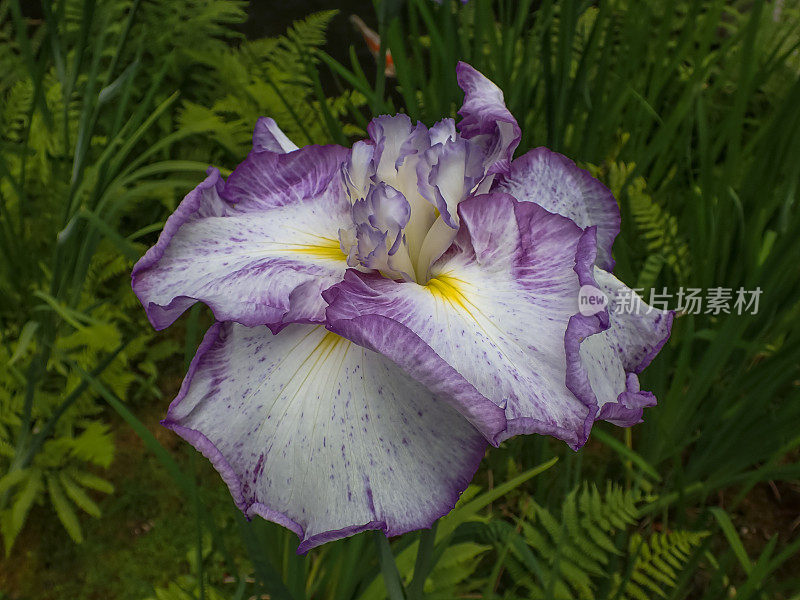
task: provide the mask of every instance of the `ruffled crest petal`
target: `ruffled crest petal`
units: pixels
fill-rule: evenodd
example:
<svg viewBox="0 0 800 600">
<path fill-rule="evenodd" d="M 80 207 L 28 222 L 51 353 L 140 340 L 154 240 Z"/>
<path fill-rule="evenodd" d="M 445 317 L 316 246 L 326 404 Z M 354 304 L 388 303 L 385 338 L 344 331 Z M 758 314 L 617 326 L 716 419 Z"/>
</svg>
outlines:
<svg viewBox="0 0 800 600">
<path fill-rule="evenodd" d="M 541 146 L 512 161 L 509 173 L 499 176 L 495 181 L 492 189 L 510 194 L 519 200 L 535 202 L 550 211 L 570 218 L 583 228 L 597 226 L 598 250 L 597 265 L 608 271 L 613 270 L 612 245 L 620 229 L 620 213 L 618 205 L 610 190 L 585 170 L 577 167 L 574 162 L 562 155 Z"/>
<path fill-rule="evenodd" d="M 591 335 L 607 328 L 607 314 L 576 318 L 578 291 L 582 284 L 593 283 L 594 230 L 584 232 L 568 219 L 550 213 L 533 203 L 520 203 L 502 193 L 468 199 L 459 206 L 461 226 L 454 245 L 433 265 L 428 285 L 397 282 L 374 275 L 348 271 L 344 281 L 326 292 L 328 328 L 372 348 L 390 322 L 397 343 L 381 346 L 380 351 L 398 364 L 406 364 L 417 355 L 433 351 L 463 378 L 442 382 L 444 392 L 456 398 L 474 389 L 506 413 L 507 426 L 486 436 L 495 442 L 520 433 L 548 433 L 567 441 L 573 448 L 584 444 L 597 409 L 593 396 L 577 397 L 566 387 L 567 373 L 580 378 L 581 372 L 566 358 L 565 343 L 578 335 L 572 322 L 582 325 L 581 335 Z"/>
<path fill-rule="evenodd" d="M 483 151 L 486 170 L 488 174 L 508 172 L 514 152 L 521 139 L 521 130 L 514 117 L 506 107 L 502 91 L 491 81 L 467 63 L 459 62 L 456 70 L 458 84 L 465 93 L 464 104 L 458 113 L 462 118 L 458 125 L 461 136 L 478 145 Z"/>
</svg>

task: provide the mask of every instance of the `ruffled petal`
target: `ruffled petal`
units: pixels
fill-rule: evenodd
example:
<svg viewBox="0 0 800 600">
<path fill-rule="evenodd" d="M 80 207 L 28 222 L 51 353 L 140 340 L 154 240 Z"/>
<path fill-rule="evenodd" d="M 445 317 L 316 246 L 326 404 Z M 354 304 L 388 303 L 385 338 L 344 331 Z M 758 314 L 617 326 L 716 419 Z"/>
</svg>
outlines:
<svg viewBox="0 0 800 600">
<path fill-rule="evenodd" d="M 340 280 L 347 266 L 345 256 L 340 249 L 339 229 L 352 225 L 350 205 L 342 188 L 339 172 L 344 149 L 311 146 L 286 154 L 253 151 L 224 186 L 217 170 L 212 170 L 208 179 L 186 197 L 168 220 L 157 244 L 138 262 L 133 271 L 133 289 L 145 308 L 151 322 L 158 330 L 167 327 L 197 300 L 206 303 L 219 321 L 232 320 L 249 326 L 267 325 L 276 331 L 289 322 L 323 322 L 325 306 L 319 292 Z"/>
<path fill-rule="evenodd" d="M 297 145 L 292 142 L 278 126 L 276 122 L 271 118 L 267 117 L 260 117 L 256 123 L 253 138 L 253 151 L 267 151 L 277 153 L 287 153 L 299 149 Z"/>
<path fill-rule="evenodd" d="M 270 209 L 295 203 L 318 196 L 331 189 L 344 198 L 340 173 L 342 164 L 347 160 L 350 151 L 343 147 L 334 145 L 322 146 L 310 145 L 298 150 L 283 154 L 272 152 L 251 152 L 229 177 L 222 193 L 223 198 L 231 204 L 236 204 L 241 211 L 254 211 Z"/>
<path fill-rule="evenodd" d="M 633 291 L 612 275 L 595 267 L 595 278 L 599 288 L 608 297 L 609 329 L 588 337 L 579 345 L 580 363 L 586 372 L 591 389 L 596 396 L 600 411 L 596 417 L 623 426 L 629 426 L 642 421 L 643 408 L 657 404 L 653 393 L 640 390 L 637 374 L 645 368 L 668 340 L 674 315 L 673 311 L 663 311 L 650 307 Z"/>
<path fill-rule="evenodd" d="M 426 128 L 420 124 L 413 126 L 409 117 L 403 113 L 396 115 L 382 115 L 375 118 L 368 124 L 368 133 L 375 146 L 373 157 L 376 175 L 378 180 L 392 183 L 398 172 L 398 167 L 403 163 L 405 158 L 427 147 L 428 137 Z"/>
<path fill-rule="evenodd" d="M 325 330 L 322 326 L 291 325 L 274 337 L 265 327 L 249 328 L 233 323 L 218 323 L 209 330 L 195 357 L 177 398 L 172 402 L 165 423 L 210 459 L 229 487 L 238 507 L 251 517 L 257 515 L 292 529 L 301 539 L 299 554 L 321 544 L 369 529 L 380 529 L 391 536 L 426 527 L 451 510 L 471 479 L 485 451 L 486 441 L 458 412 L 403 373 L 386 358 Z"/>
<path fill-rule="evenodd" d="M 587 171 L 579 168 L 569 158 L 541 146 L 512 161 L 509 173 L 497 176 L 492 189 L 510 194 L 520 201 L 532 201 L 552 212 L 568 217 L 583 228 L 597 226 L 598 251 L 597 263 L 603 270 L 613 271 L 612 245 L 620 229 L 620 211 L 611 191 Z"/>
<path fill-rule="evenodd" d="M 515 119 L 505 105 L 503 93 L 496 85 L 467 63 L 459 62 L 457 66 L 457 83 L 465 93 L 464 103 L 458 113 L 462 118 L 458 125 L 462 137 L 471 140 L 481 148 L 484 154 L 487 174 L 504 173 L 508 171 L 515 150 L 521 139 L 521 130 Z"/>
<path fill-rule="evenodd" d="M 483 155 L 475 145 L 464 139 L 437 144 L 425 152 L 424 159 L 417 166 L 419 193 L 438 209 L 443 220 L 453 229 L 458 229 L 457 207 L 472 191 L 476 185 L 484 176 Z"/>
<path fill-rule="evenodd" d="M 588 385 L 574 355 L 569 362 L 564 346 L 608 327 L 605 311 L 587 318 L 577 313 L 579 286 L 593 284 L 592 267 L 595 255 L 594 229 L 584 232 L 569 219 L 550 213 L 534 203 L 520 203 L 504 193 L 466 199 L 459 207 L 461 227 L 453 246 L 433 265 L 428 285 L 393 281 L 371 274 L 348 271 L 343 282 L 326 291 L 328 328 L 366 346 L 377 349 L 407 370 L 408 363 L 418 362 L 416 356 L 433 351 L 464 379 L 439 382 L 440 390 L 455 397 L 474 387 L 481 395 L 506 412 L 507 428 L 487 437 L 494 442 L 522 433 L 550 433 L 577 448 L 585 442 L 597 408 L 592 394 L 575 395 L 566 384 L 579 389 Z M 383 333 L 391 323 L 395 331 L 387 342 Z M 465 381 L 471 388 L 457 389 Z"/>
</svg>

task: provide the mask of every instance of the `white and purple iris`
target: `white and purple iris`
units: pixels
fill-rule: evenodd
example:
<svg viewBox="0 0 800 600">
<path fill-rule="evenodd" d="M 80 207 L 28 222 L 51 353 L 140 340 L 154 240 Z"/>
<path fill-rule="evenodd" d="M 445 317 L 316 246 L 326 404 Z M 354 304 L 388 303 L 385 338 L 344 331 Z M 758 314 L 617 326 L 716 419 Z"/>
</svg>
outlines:
<svg viewBox="0 0 800 600">
<path fill-rule="evenodd" d="M 133 269 L 133 288 L 157 330 L 171 325 L 193 302 L 207 303 L 217 321 L 206 334 L 164 422 L 213 461 L 242 511 L 285 525 L 301 537 L 299 552 L 366 529 L 380 529 L 391 535 L 427 527 L 451 509 L 478 467 L 486 448 L 518 434 L 552 434 L 576 449 L 585 443 L 594 420 L 603 419 L 625 426 L 641 421 L 643 407 L 656 404 L 652 393 L 640 391 L 637 376 L 668 339 L 673 313 L 650 309 L 636 297 L 637 310 L 617 315 L 612 306 L 625 286 L 612 275 L 611 249 L 621 221 L 617 203 L 604 186 L 563 156 L 540 147 L 511 162 L 521 132 L 496 86 L 467 64 L 459 63 L 457 75 L 465 97 L 458 126 L 448 118 L 429 129 L 403 115 L 377 117 L 368 128 L 369 138 L 348 149 L 340 146 L 295 146 L 269 118 L 257 122 L 252 152 L 224 182 L 217 169 L 182 201 L 158 240 Z M 583 284 L 600 287 L 613 304 L 592 317 L 578 313 L 578 291 Z"/>
</svg>

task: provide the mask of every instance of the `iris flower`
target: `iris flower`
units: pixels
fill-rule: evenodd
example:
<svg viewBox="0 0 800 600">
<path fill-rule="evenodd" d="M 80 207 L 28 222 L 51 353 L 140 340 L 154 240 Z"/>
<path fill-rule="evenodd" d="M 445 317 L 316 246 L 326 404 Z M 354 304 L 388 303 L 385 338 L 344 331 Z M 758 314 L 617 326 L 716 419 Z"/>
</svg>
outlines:
<svg viewBox="0 0 800 600">
<path fill-rule="evenodd" d="M 633 293 L 612 275 L 611 246 L 619 230 L 619 209 L 609 190 L 565 157 L 541 147 L 511 161 L 522 134 L 498 87 L 466 63 L 459 63 L 456 76 L 465 96 L 459 124 L 447 118 L 429 128 L 402 115 L 376 117 L 368 127 L 369 138 L 348 149 L 337 145 L 296 147 L 269 117 L 256 122 L 252 151 L 225 181 L 216 169 L 180 203 L 155 244 L 133 268 L 133 288 L 155 329 L 168 327 L 196 301 L 211 308 L 217 322 L 208 330 L 163 423 L 212 460 L 242 512 L 287 526 L 301 538 L 298 552 L 371 528 L 393 535 L 428 526 L 451 509 L 475 472 L 487 448 L 519 434 L 555 435 L 575 450 L 584 444 L 596 419 L 627 426 L 641 421 L 643 407 L 656 404 L 653 394 L 640 390 L 637 376 L 668 339 L 673 313 L 650 309 L 634 294 L 631 311 L 615 311 L 621 292 Z M 587 285 L 603 290 L 610 304 L 593 315 L 578 311 L 579 289 Z"/>
</svg>

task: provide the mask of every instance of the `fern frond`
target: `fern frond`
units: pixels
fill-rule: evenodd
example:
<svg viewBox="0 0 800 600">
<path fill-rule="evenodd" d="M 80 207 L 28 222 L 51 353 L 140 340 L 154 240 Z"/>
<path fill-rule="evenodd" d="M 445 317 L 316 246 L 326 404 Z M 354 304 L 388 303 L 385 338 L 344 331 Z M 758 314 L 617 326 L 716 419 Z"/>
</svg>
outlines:
<svg viewBox="0 0 800 600">
<path fill-rule="evenodd" d="M 674 586 L 678 573 L 686 563 L 691 552 L 708 533 L 674 532 L 667 534 L 653 534 L 646 543 L 639 534 L 626 535 L 639 521 L 639 507 L 655 499 L 638 491 L 629 490 L 609 481 L 602 492 L 596 485 L 584 482 L 582 486 L 571 491 L 562 502 L 560 516 L 531 500 L 514 528 L 507 524 L 490 528 L 492 535 L 508 550 L 503 565 L 506 569 L 506 577 L 512 580 L 514 590 L 524 590 L 528 597 L 536 599 L 595 599 L 602 582 L 620 593 L 623 599 L 646 598 L 652 600 L 658 589 Z M 623 579 L 620 573 L 631 572 L 629 579 Z M 616 571 L 621 562 L 624 569 Z M 627 548 L 621 541 L 628 539 Z"/>
<path fill-rule="evenodd" d="M 678 572 L 684 567 L 694 549 L 698 547 L 710 533 L 705 531 L 697 532 L 679 530 L 665 533 L 653 533 L 647 542 L 640 534 L 633 534 L 629 541 L 629 556 L 636 557 L 630 577 L 624 584 L 620 576 L 615 574 L 614 594 L 618 594 L 620 586 L 624 588 L 618 595 L 623 600 L 630 600 L 643 597 L 652 598 L 654 593 L 660 597 L 666 597 L 666 591 L 676 585 Z"/>
<path fill-rule="evenodd" d="M 617 198 L 621 197 L 625 191 L 628 203 L 639 236 L 643 243 L 648 256 L 639 278 L 643 282 L 653 284 L 660 268 L 659 264 L 666 264 L 673 272 L 679 282 L 685 281 L 691 273 L 691 258 L 688 245 L 679 231 L 677 218 L 660 205 L 648 191 L 645 178 L 637 177 L 627 183 L 630 174 L 635 167 L 635 163 L 611 162 L 608 167 L 607 179 L 609 187 Z M 644 284 L 638 287 L 649 287 Z"/>
</svg>

